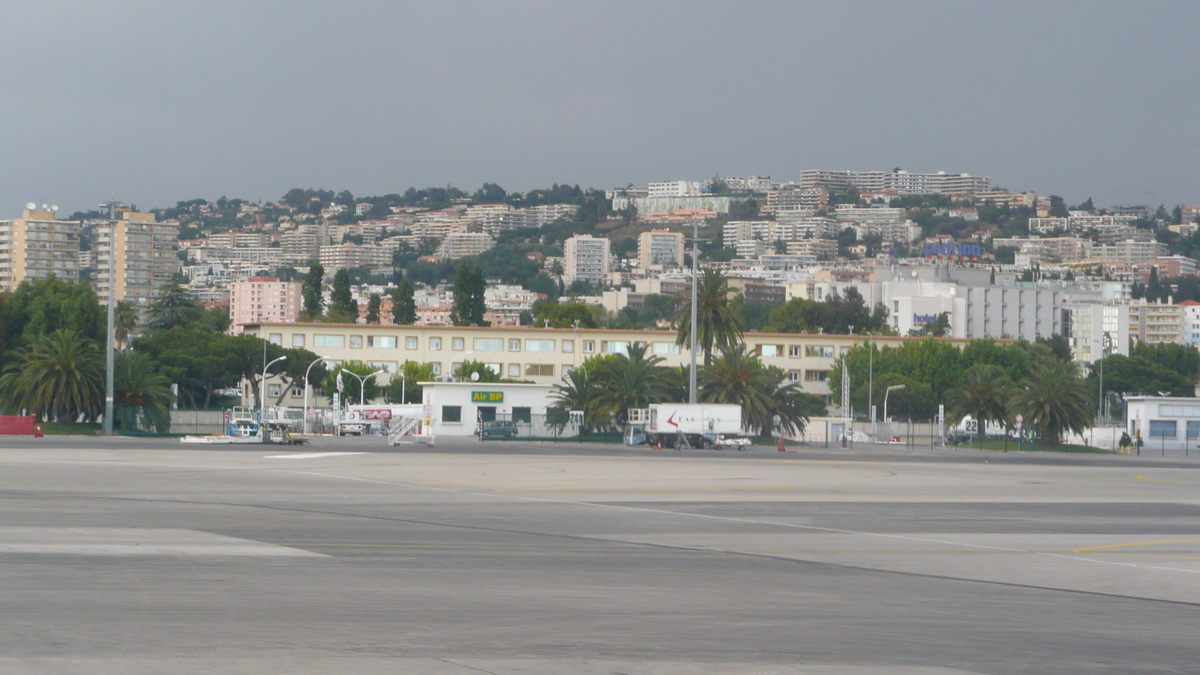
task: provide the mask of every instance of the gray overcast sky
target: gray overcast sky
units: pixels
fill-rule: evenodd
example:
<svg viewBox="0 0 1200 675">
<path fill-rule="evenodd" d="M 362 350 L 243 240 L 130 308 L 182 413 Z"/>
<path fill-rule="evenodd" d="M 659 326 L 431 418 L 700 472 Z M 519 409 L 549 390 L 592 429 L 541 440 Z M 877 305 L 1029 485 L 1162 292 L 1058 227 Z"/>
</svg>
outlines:
<svg viewBox="0 0 1200 675">
<path fill-rule="evenodd" d="M 1200 202 L 1200 2 L 947 2 L 706 3 L 214 2 L 8 0 L 0 8 L 0 218 L 15 216 L 26 201 L 57 203 L 68 212 L 90 207 L 111 195 L 146 207 L 198 197 L 276 199 L 293 187 L 323 187 L 366 195 L 448 183 L 470 190 L 487 180 L 516 191 L 562 182 L 602 188 L 649 181 L 759 173 L 788 181 L 805 168 L 944 170 L 991 176 L 1002 187 L 1060 194 L 1073 202 L 1092 195 L 1099 205 L 1146 202 L 1146 196 L 1113 191 L 1153 191 L 1166 204 Z"/>
</svg>

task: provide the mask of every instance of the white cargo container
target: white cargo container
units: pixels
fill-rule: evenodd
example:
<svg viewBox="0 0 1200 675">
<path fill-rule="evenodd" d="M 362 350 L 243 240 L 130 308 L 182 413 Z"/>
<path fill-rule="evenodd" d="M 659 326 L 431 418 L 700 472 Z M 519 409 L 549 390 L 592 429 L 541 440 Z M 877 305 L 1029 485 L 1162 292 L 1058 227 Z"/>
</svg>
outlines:
<svg viewBox="0 0 1200 675">
<path fill-rule="evenodd" d="M 653 404 L 649 406 L 649 419 L 646 431 L 655 434 L 683 434 L 694 435 L 717 434 L 740 434 L 742 430 L 741 407 L 734 404 Z"/>
</svg>

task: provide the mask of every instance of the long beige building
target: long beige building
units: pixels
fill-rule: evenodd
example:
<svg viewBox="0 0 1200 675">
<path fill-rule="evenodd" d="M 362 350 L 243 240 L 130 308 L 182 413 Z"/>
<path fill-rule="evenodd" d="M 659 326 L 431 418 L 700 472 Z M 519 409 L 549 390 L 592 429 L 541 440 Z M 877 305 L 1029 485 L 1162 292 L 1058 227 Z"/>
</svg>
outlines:
<svg viewBox="0 0 1200 675">
<path fill-rule="evenodd" d="M 649 344 L 651 354 L 664 358 L 664 365 L 679 366 L 690 363 L 689 351 L 675 344 L 676 332 L 664 330 L 565 329 L 526 327 L 399 326 L 354 324 L 262 323 L 245 325 L 243 333 L 263 337 L 283 347 L 304 348 L 320 356 L 328 356 L 336 363 L 355 361 L 395 374 L 405 361 L 431 364 L 438 377 L 452 375 L 463 361 L 480 361 L 502 376 L 542 384 L 556 384 L 591 356 L 622 353 L 634 342 Z M 808 393 L 829 397 L 828 381 L 836 358 L 866 338 L 860 335 L 746 333 L 744 343 L 758 354 L 765 365 L 779 367 Z M 872 337 L 879 346 L 899 346 L 906 341 L 924 338 L 894 337 Z M 965 344 L 966 340 L 950 340 L 956 344 Z"/>
<path fill-rule="evenodd" d="M 173 221 L 157 222 L 155 214 L 128 211 L 121 214 L 121 219 L 96 228 L 94 247 L 97 259 L 94 286 L 102 304 L 107 304 L 111 288 L 114 301 L 128 301 L 133 303 L 144 313 L 161 293 L 163 288 L 180 269 L 178 236 L 179 224 Z"/>
<path fill-rule="evenodd" d="M 23 281 L 43 279 L 53 275 L 71 281 L 77 281 L 79 277 L 78 257 L 80 224 L 75 221 L 60 221 L 53 207 L 42 208 L 25 208 L 22 218 L 0 221 L 0 291 L 11 291 Z"/>
</svg>

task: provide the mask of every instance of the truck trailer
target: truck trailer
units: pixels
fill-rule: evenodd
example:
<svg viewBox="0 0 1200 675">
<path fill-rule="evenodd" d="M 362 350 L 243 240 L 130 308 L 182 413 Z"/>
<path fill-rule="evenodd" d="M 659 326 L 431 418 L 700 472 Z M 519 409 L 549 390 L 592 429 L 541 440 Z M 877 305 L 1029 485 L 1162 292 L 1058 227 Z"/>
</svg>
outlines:
<svg viewBox="0 0 1200 675">
<path fill-rule="evenodd" d="M 653 445 L 677 447 L 718 447 L 732 444 L 727 442 L 726 435 L 738 435 L 743 433 L 741 407 L 735 404 L 652 404 L 639 421 L 631 423 L 626 427 L 625 444 L 634 445 L 645 443 Z"/>
</svg>

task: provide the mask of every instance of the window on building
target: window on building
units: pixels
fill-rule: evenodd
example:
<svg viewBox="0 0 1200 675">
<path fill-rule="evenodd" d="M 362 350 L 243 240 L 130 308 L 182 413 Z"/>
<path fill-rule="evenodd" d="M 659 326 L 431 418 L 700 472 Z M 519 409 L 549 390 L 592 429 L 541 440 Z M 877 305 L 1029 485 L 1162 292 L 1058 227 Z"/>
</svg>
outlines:
<svg viewBox="0 0 1200 675">
<path fill-rule="evenodd" d="M 531 407 L 518 407 L 514 406 L 512 409 L 512 422 L 531 424 L 532 420 L 532 411 Z"/>
<path fill-rule="evenodd" d="M 508 377 L 520 377 L 521 368 L 520 364 L 509 364 L 508 369 Z"/>
<path fill-rule="evenodd" d="M 583 353 L 594 353 L 595 349 L 595 345 L 594 341 L 586 340 L 583 343 Z"/>
<path fill-rule="evenodd" d="M 460 337 L 452 338 L 452 350 L 461 351 L 465 349 L 465 339 Z"/>
<path fill-rule="evenodd" d="M 565 353 L 574 353 L 574 340 L 570 340 L 564 339 L 562 342 L 562 351 Z"/>
<path fill-rule="evenodd" d="M 652 346 L 653 354 L 658 355 L 675 355 L 680 353 L 680 346 L 673 342 L 654 342 Z"/>
<path fill-rule="evenodd" d="M 1186 426 L 1187 439 L 1193 439 L 1200 438 L 1200 421 L 1187 421 Z"/>
<path fill-rule="evenodd" d="M 609 341 L 602 343 L 606 354 L 627 354 L 629 343 L 628 341 Z"/>
<path fill-rule="evenodd" d="M 1151 438 L 1175 438 L 1177 421 L 1157 420 L 1151 420 L 1149 424 L 1149 434 Z"/>
<path fill-rule="evenodd" d="M 502 376 L 503 370 L 502 364 L 498 363 L 485 363 L 484 365 L 486 369 L 487 369 L 497 376 Z"/>
<path fill-rule="evenodd" d="M 461 423 L 462 419 L 462 406 L 442 406 L 442 423 Z"/>
<path fill-rule="evenodd" d="M 509 345 L 508 350 L 514 352 L 520 352 L 520 339 L 509 339 Z"/>
<path fill-rule="evenodd" d="M 414 350 L 418 348 L 418 338 L 414 336 L 406 336 L 405 339 L 405 348 L 410 350 Z"/>
<path fill-rule="evenodd" d="M 787 379 L 792 382 L 796 382 L 800 381 L 801 377 L 801 371 L 797 370 L 789 370 L 787 373 Z"/>
<path fill-rule="evenodd" d="M 269 342 L 272 344 L 282 346 L 283 340 L 282 334 L 278 333 L 270 333 L 269 336 Z"/>
<path fill-rule="evenodd" d="M 794 358 L 800 356 L 800 345 L 790 345 L 788 348 L 788 356 Z"/>
<path fill-rule="evenodd" d="M 343 348 L 345 345 L 345 336 L 341 335 L 319 335 L 314 335 L 314 347 L 319 348 L 323 347 L 330 348 Z"/>
<path fill-rule="evenodd" d="M 805 355 L 808 357 L 831 358 L 834 356 L 834 348 L 831 346 L 805 346 Z"/>
<path fill-rule="evenodd" d="M 759 351 L 761 356 L 766 357 L 775 357 L 780 355 L 781 351 L 780 347 L 777 345 L 759 345 Z"/>
<path fill-rule="evenodd" d="M 439 337 L 430 337 L 429 340 L 429 349 L 435 351 L 440 351 L 442 347 L 442 339 Z"/>
<path fill-rule="evenodd" d="M 268 397 L 275 398 L 279 398 L 281 391 L 281 386 L 278 384 L 269 384 L 267 389 L 268 393 Z"/>
<path fill-rule="evenodd" d="M 367 336 L 367 344 L 368 348 L 393 349 L 396 347 L 396 337 L 392 336 Z"/>
<path fill-rule="evenodd" d="M 297 386 L 292 388 L 290 394 L 292 398 L 303 398 L 304 392 L 302 387 Z"/>
<path fill-rule="evenodd" d="M 477 352 L 503 351 L 504 347 L 504 343 L 503 339 L 497 338 L 475 338 L 473 341 L 473 350 Z"/>
<path fill-rule="evenodd" d="M 429 364 L 431 368 L 432 373 L 436 376 L 441 374 L 441 362 L 431 362 Z"/>
<path fill-rule="evenodd" d="M 374 371 L 383 370 L 390 374 L 398 373 L 397 362 L 391 361 L 367 361 L 368 364 Z"/>
<path fill-rule="evenodd" d="M 829 372 L 828 370 L 805 370 L 805 382 L 824 382 L 828 380 Z"/>
<path fill-rule="evenodd" d="M 553 376 L 553 372 L 554 366 L 550 364 L 527 364 L 525 368 L 525 376 Z"/>
<path fill-rule="evenodd" d="M 562 370 L 562 379 L 566 380 L 573 371 L 575 367 L 563 365 Z"/>
<path fill-rule="evenodd" d="M 533 352 L 554 352 L 554 340 L 547 340 L 527 339 L 525 342 L 526 351 Z"/>
<path fill-rule="evenodd" d="M 359 335 L 350 335 L 350 348 L 362 348 L 363 344 L 363 336 Z"/>
<path fill-rule="evenodd" d="M 292 347 L 296 347 L 303 348 L 305 345 L 305 335 L 301 334 L 292 334 Z"/>
</svg>

